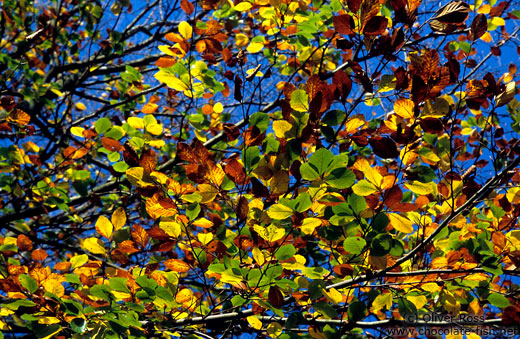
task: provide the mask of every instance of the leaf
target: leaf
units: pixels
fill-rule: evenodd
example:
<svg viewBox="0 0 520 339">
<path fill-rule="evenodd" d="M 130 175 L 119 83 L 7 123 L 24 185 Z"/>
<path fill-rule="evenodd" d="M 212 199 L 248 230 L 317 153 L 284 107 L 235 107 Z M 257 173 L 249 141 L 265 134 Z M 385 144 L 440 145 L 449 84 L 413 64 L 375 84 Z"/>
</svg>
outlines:
<svg viewBox="0 0 520 339">
<path fill-rule="evenodd" d="M 94 125 L 95 129 L 98 134 L 102 134 L 109 130 L 112 126 L 112 125 L 111 121 L 107 118 L 101 118 L 97 120 Z"/>
<path fill-rule="evenodd" d="M 71 258 L 70 259 L 71 266 L 71 270 L 73 270 L 79 267 L 80 267 L 88 262 L 88 255 L 84 254 L 80 254 L 82 255 L 76 255 Z"/>
<path fill-rule="evenodd" d="M 193 31 L 191 26 L 188 22 L 184 21 L 183 21 L 179 23 L 178 28 L 180 35 L 186 39 L 187 40 L 191 38 L 192 36 Z"/>
<path fill-rule="evenodd" d="M 348 35 L 354 34 L 355 24 L 354 20 L 351 16 L 347 14 L 343 14 L 343 15 L 334 16 L 333 19 L 333 24 L 336 31 L 341 34 Z"/>
<path fill-rule="evenodd" d="M 386 17 L 382 16 L 372 16 L 365 25 L 363 29 L 363 34 L 367 35 L 368 36 L 374 36 L 381 35 L 387 28 L 388 24 L 388 20 Z"/>
<path fill-rule="evenodd" d="M 112 223 L 104 216 L 100 216 L 97 221 L 95 227 L 97 232 L 102 236 L 108 239 L 111 239 L 114 227 Z"/>
<path fill-rule="evenodd" d="M 87 327 L 87 323 L 85 319 L 81 318 L 75 318 L 70 321 L 70 325 L 72 330 L 77 333 L 84 333 Z"/>
<path fill-rule="evenodd" d="M 145 248 L 148 243 L 150 238 L 148 234 L 144 228 L 139 225 L 135 224 L 136 225 L 133 225 L 130 233 L 132 238 L 140 247 Z"/>
<path fill-rule="evenodd" d="M 404 118 L 411 119 L 415 118 L 414 117 L 414 107 L 415 105 L 413 101 L 409 99 L 404 98 L 400 98 L 395 101 L 394 106 L 394 112 L 398 115 Z"/>
<path fill-rule="evenodd" d="M 328 175 L 325 180 L 327 184 L 335 188 L 340 189 L 345 189 L 350 187 L 354 184 L 356 176 L 353 172 L 346 168 L 336 168 Z"/>
<path fill-rule="evenodd" d="M 510 301 L 503 295 L 498 293 L 492 293 L 494 292 L 490 293 L 487 299 L 492 305 L 497 307 L 500 308 L 504 308 L 509 306 L 510 305 Z"/>
<path fill-rule="evenodd" d="M 367 196 L 376 192 L 377 192 L 377 188 L 371 183 L 364 179 L 359 181 L 354 185 L 352 187 L 353 192 L 357 195 L 362 196 Z"/>
<path fill-rule="evenodd" d="M 483 14 L 477 14 L 473 20 L 471 26 L 470 34 L 471 40 L 475 41 L 476 40 L 483 36 L 486 32 L 488 28 L 487 20 L 485 15 Z"/>
<path fill-rule="evenodd" d="M 83 132 L 86 130 L 82 127 L 74 126 L 75 127 L 71 127 L 70 132 L 71 130 L 71 134 L 75 135 L 75 136 L 83 138 L 84 137 Z"/>
<path fill-rule="evenodd" d="M 505 87 L 505 90 L 500 93 L 496 98 L 496 106 L 499 107 L 505 105 L 511 101 L 513 99 L 516 94 L 516 86 L 515 81 L 510 81 L 512 82 L 507 83 Z"/>
<path fill-rule="evenodd" d="M 164 265 L 169 269 L 172 271 L 182 273 L 187 272 L 190 270 L 190 266 L 185 262 L 181 260 L 177 259 L 169 259 L 165 261 L 164 260 Z"/>
<path fill-rule="evenodd" d="M 298 90 L 293 91 L 291 97 L 290 104 L 291 108 L 299 112 L 307 112 L 309 109 L 308 100 L 308 96 L 305 90 L 300 89 L 296 89 Z"/>
<path fill-rule="evenodd" d="M 22 287 L 29 291 L 31 293 L 35 293 L 38 288 L 38 286 L 35 280 L 30 276 L 26 274 L 22 274 L 18 276 L 18 278 Z"/>
<path fill-rule="evenodd" d="M 274 225 L 270 225 L 266 227 L 259 225 L 255 225 L 254 227 L 254 231 L 258 233 L 259 236 L 265 240 L 270 242 L 274 242 L 283 238 L 286 234 L 285 230 Z"/>
<path fill-rule="evenodd" d="M 305 218 L 301 226 L 301 229 L 303 233 L 309 235 L 313 233 L 316 227 L 317 227 L 321 226 L 322 222 L 320 219 L 316 218 Z"/>
<path fill-rule="evenodd" d="M 322 291 L 323 295 L 332 303 L 335 305 L 337 305 L 343 301 L 343 295 L 338 291 L 334 288 L 332 288 L 328 290 L 324 289 Z"/>
<path fill-rule="evenodd" d="M 181 0 L 180 6 L 183 11 L 188 15 L 190 15 L 193 13 L 194 9 L 194 5 L 188 0 Z"/>
<path fill-rule="evenodd" d="M 376 312 L 380 310 L 384 307 L 388 310 L 390 310 L 392 305 L 392 302 L 393 298 L 391 293 L 382 293 L 377 296 L 372 303 L 372 309 L 375 313 Z"/>
<path fill-rule="evenodd" d="M 44 290 L 53 294 L 59 297 L 63 296 L 65 294 L 65 290 L 63 286 L 59 280 L 53 279 L 49 279 L 45 281 L 42 283 Z"/>
<path fill-rule="evenodd" d="M 406 183 L 405 186 L 407 188 L 413 192 L 418 195 L 427 195 L 436 192 L 436 186 L 433 182 L 427 183 L 423 183 L 419 181 L 411 181 L 413 182 Z"/>
<path fill-rule="evenodd" d="M 397 149 L 396 143 L 391 139 L 387 137 L 383 137 L 377 136 L 379 137 L 372 137 L 369 142 L 375 154 L 380 157 L 385 159 L 390 158 L 396 158 L 399 156 L 399 152 Z"/>
<path fill-rule="evenodd" d="M 272 305 L 277 308 L 280 308 L 283 304 L 283 296 L 281 292 L 278 287 L 272 285 L 269 289 L 268 295 L 268 299 L 271 305 Z"/>
<path fill-rule="evenodd" d="M 116 231 L 122 228 L 126 223 L 127 217 L 126 219 L 126 214 L 125 210 L 121 207 L 118 207 L 113 213 L 111 219 L 111 221 Z"/>
<path fill-rule="evenodd" d="M 286 133 L 290 131 L 292 128 L 292 124 L 284 120 L 278 120 L 273 122 L 273 128 L 276 137 L 282 139 L 287 138 Z"/>
<path fill-rule="evenodd" d="M 257 330 L 261 330 L 263 325 L 262 324 L 262 323 L 258 318 L 256 315 L 251 315 L 253 316 L 249 316 L 246 318 L 248 322 L 251 326 L 252 327 Z"/>
<path fill-rule="evenodd" d="M 277 220 L 283 220 L 288 218 L 294 214 L 293 210 L 289 207 L 279 203 L 275 204 L 275 205 L 271 206 L 267 213 L 270 218 Z"/>
<path fill-rule="evenodd" d="M 351 254 L 357 255 L 362 253 L 366 245 L 366 241 L 362 238 L 358 237 L 348 237 L 344 240 L 343 245 L 344 249 Z"/>
<path fill-rule="evenodd" d="M 105 248 L 103 243 L 100 239 L 93 237 L 91 237 L 84 240 L 82 246 L 84 249 L 94 254 L 104 254 L 106 253 Z"/>
<path fill-rule="evenodd" d="M 409 234 L 413 232 L 413 222 L 406 218 L 401 215 L 393 213 L 389 213 L 388 216 L 390 223 L 397 231 Z"/>
<path fill-rule="evenodd" d="M 462 1 L 452 1 L 438 10 L 436 14 L 433 19 L 446 24 L 459 24 L 465 21 L 468 16 L 470 9 L 469 5 Z"/>
<path fill-rule="evenodd" d="M 248 2 L 241 2 L 232 7 L 234 10 L 238 12 L 243 12 L 247 11 L 252 8 L 252 4 Z"/>
</svg>

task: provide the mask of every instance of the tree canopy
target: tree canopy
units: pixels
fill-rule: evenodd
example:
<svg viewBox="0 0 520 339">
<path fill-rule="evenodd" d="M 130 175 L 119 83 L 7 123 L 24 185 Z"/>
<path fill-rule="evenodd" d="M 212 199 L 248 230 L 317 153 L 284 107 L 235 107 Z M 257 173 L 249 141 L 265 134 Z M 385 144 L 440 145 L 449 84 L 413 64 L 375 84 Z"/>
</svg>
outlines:
<svg viewBox="0 0 520 339">
<path fill-rule="evenodd" d="M 467 330 L 467 339 L 486 337 L 482 329 L 506 329 L 520 323 L 520 227 L 520 103 L 517 95 L 520 13 L 517 2 L 491 0 L 431 2 L 416 0 L 200 0 L 111 1 L 73 0 L 2 0 L 0 58 L 0 328 L 5 338 L 305 338 L 331 339 L 396 336 L 392 330 L 406 328 L 400 336 L 424 337 L 424 327 L 442 329 L 446 338 L 463 338 L 456 328 Z"/>
</svg>

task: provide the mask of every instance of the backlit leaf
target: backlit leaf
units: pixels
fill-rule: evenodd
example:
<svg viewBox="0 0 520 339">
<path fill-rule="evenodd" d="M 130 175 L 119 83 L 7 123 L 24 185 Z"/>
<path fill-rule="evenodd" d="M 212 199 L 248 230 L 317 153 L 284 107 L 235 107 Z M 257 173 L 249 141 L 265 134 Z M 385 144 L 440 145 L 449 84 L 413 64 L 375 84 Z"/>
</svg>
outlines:
<svg viewBox="0 0 520 339">
<path fill-rule="evenodd" d="M 181 260 L 177 259 L 169 259 L 165 261 L 164 260 L 164 264 L 169 270 L 181 273 L 187 272 L 190 270 L 190 266 L 185 262 Z"/>
<path fill-rule="evenodd" d="M 413 231 L 413 222 L 406 218 L 401 215 L 393 213 L 392 213 L 387 214 L 387 215 L 390 221 L 390 223 L 397 231 L 405 233 L 412 233 Z"/>
<path fill-rule="evenodd" d="M 91 238 L 86 238 L 83 242 L 83 248 L 88 251 L 94 254 L 104 254 L 106 253 L 105 248 L 103 243 L 100 239 L 93 237 L 89 237 Z"/>
<path fill-rule="evenodd" d="M 100 216 L 97 221 L 95 227 L 98 233 L 102 236 L 108 239 L 111 239 L 114 227 L 111 221 L 109 220 L 104 216 Z"/>
</svg>

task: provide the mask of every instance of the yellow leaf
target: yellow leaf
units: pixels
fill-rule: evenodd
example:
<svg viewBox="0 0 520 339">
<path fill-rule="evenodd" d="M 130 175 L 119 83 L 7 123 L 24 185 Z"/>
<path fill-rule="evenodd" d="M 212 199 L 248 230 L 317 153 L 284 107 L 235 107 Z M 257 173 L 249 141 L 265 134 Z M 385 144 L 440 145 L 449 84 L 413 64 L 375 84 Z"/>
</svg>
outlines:
<svg viewBox="0 0 520 339">
<path fill-rule="evenodd" d="M 252 8 L 252 4 L 248 2 L 241 2 L 239 3 L 233 7 L 234 10 L 238 12 L 243 12 L 248 10 Z"/>
<path fill-rule="evenodd" d="M 202 197 L 201 203 L 206 203 L 210 202 L 214 200 L 219 191 L 217 188 L 212 185 L 208 184 L 200 184 L 196 187 L 199 193 Z"/>
<path fill-rule="evenodd" d="M 204 218 L 199 218 L 201 219 L 198 219 L 192 223 L 193 225 L 204 228 L 209 228 L 213 226 L 214 224 L 213 222 L 209 220 Z"/>
<path fill-rule="evenodd" d="M 372 308 L 374 312 L 376 312 L 380 310 L 384 307 L 386 307 L 386 310 L 390 310 L 392 305 L 392 302 L 393 298 L 391 293 L 382 293 L 375 298 L 372 304 Z"/>
<path fill-rule="evenodd" d="M 258 265 L 262 266 L 265 262 L 265 257 L 263 253 L 258 247 L 254 247 L 252 251 L 252 254 L 255 261 Z"/>
<path fill-rule="evenodd" d="M 246 35 L 242 33 L 238 33 L 235 37 L 235 43 L 237 47 L 241 48 L 245 47 L 249 43 L 249 39 Z"/>
<path fill-rule="evenodd" d="M 159 227 L 169 235 L 176 238 L 180 235 L 182 231 L 180 223 L 173 221 L 164 221 L 159 223 Z"/>
<path fill-rule="evenodd" d="M 282 332 L 282 326 L 277 322 L 273 322 L 269 324 L 266 330 L 269 336 L 273 338 L 276 338 L 280 336 Z"/>
<path fill-rule="evenodd" d="M 293 210 L 289 207 L 282 204 L 277 203 L 271 207 L 267 213 L 270 218 L 277 220 L 282 220 L 287 218 L 293 215 Z"/>
<path fill-rule="evenodd" d="M 158 135 L 162 134 L 163 130 L 163 125 L 161 124 L 150 124 L 146 126 L 146 131 L 153 135 Z"/>
<path fill-rule="evenodd" d="M 383 177 L 376 168 L 375 168 L 369 163 L 367 159 L 363 158 L 359 158 L 355 163 L 353 167 L 364 173 L 364 174 L 368 181 L 377 187 L 381 187 L 381 186 L 383 182 Z"/>
<path fill-rule="evenodd" d="M 409 99 L 403 98 L 398 98 L 394 104 L 394 110 L 396 114 L 404 118 L 407 118 L 412 119 L 414 116 L 414 109 L 415 105 L 413 101 Z"/>
<path fill-rule="evenodd" d="M 407 146 L 403 147 L 400 153 L 400 157 L 404 165 L 409 165 L 412 163 L 417 159 L 418 155 L 417 153 L 409 148 L 409 145 L 405 145 Z"/>
<path fill-rule="evenodd" d="M 489 32 L 485 32 L 480 38 L 480 40 L 481 40 L 485 42 L 489 43 L 493 41 L 493 39 L 490 33 Z"/>
<path fill-rule="evenodd" d="M 170 46 L 166 45 L 160 45 L 159 44 L 158 49 L 164 53 L 169 56 L 177 56 L 170 48 Z"/>
<path fill-rule="evenodd" d="M 204 245 L 206 245 L 210 242 L 211 242 L 213 238 L 213 234 L 211 233 L 198 233 L 197 236 L 198 240 Z"/>
<path fill-rule="evenodd" d="M 423 183 L 419 181 L 411 181 L 413 182 L 406 183 L 405 186 L 407 188 L 417 195 L 426 195 L 434 193 L 436 190 L 436 184 L 432 182 L 428 183 Z"/>
<path fill-rule="evenodd" d="M 222 113 L 224 108 L 222 104 L 223 103 L 217 102 L 213 107 L 213 111 L 216 113 Z"/>
<path fill-rule="evenodd" d="M 305 234 L 309 235 L 313 233 L 316 227 L 320 226 L 322 222 L 321 219 L 315 218 L 305 218 L 303 222 L 301 228 L 302 232 Z"/>
<path fill-rule="evenodd" d="M 163 70 L 161 70 L 155 74 L 154 77 L 159 81 L 166 84 L 169 87 L 175 90 L 180 91 L 185 91 L 189 90 L 189 86 L 180 79 L 178 78 L 174 75 Z"/>
<path fill-rule="evenodd" d="M 79 102 L 75 104 L 76 109 L 80 111 L 82 111 L 86 109 L 86 106 L 81 102 Z"/>
<path fill-rule="evenodd" d="M 127 219 L 126 216 L 125 210 L 121 207 L 120 207 L 114 211 L 111 218 L 112 223 L 116 231 L 122 228 L 125 224 Z"/>
<path fill-rule="evenodd" d="M 260 225 L 256 225 L 255 224 L 254 229 L 259 235 L 261 237 L 265 240 L 270 242 L 274 242 L 278 240 L 279 240 L 285 236 L 285 230 L 274 225 L 269 225 L 268 227 L 264 227 Z"/>
<path fill-rule="evenodd" d="M 367 196 L 377 191 L 377 189 L 373 184 L 368 181 L 363 179 L 358 182 L 354 185 L 352 187 L 353 192 L 357 195 L 362 196 Z"/>
<path fill-rule="evenodd" d="M 273 128 L 276 137 L 281 139 L 286 138 L 286 133 L 290 131 L 292 128 L 292 124 L 284 120 L 278 120 L 273 122 Z"/>
<path fill-rule="evenodd" d="M 92 237 L 85 239 L 83 242 L 83 248 L 92 253 L 97 254 L 105 254 L 105 248 L 103 243 L 100 239 L 93 237 Z"/>
<path fill-rule="evenodd" d="M 185 262 L 181 260 L 177 259 L 169 259 L 164 262 L 165 266 L 172 271 L 183 273 L 188 271 L 190 270 L 190 266 Z"/>
<path fill-rule="evenodd" d="M 499 17 L 493 17 L 490 21 L 491 24 L 497 26 L 504 26 L 505 24 L 505 22 L 503 18 Z"/>
<path fill-rule="evenodd" d="M 51 293 L 54 294 L 59 297 L 63 296 L 65 291 L 63 286 L 59 280 L 53 279 L 49 279 L 44 282 L 43 283 L 43 287 L 46 291 Z"/>
<path fill-rule="evenodd" d="M 477 9 L 477 13 L 482 14 L 488 14 L 490 12 L 491 6 L 488 4 L 484 4 Z"/>
<path fill-rule="evenodd" d="M 257 330 L 261 330 L 262 328 L 262 322 L 256 317 L 258 316 L 253 315 L 246 318 L 248 322 L 251 326 L 252 327 Z"/>
<path fill-rule="evenodd" d="M 178 303 L 183 303 L 191 301 L 191 300 L 193 296 L 193 292 L 190 290 L 192 289 L 184 288 L 177 293 L 176 298 L 175 298 Z"/>
<path fill-rule="evenodd" d="M 78 137 L 84 138 L 83 133 L 85 129 L 82 127 L 74 126 L 73 128 L 72 126 L 70 130 L 72 134 Z"/>
<path fill-rule="evenodd" d="M 185 22 L 187 21 L 181 21 L 178 26 L 179 32 L 186 40 L 190 39 L 192 36 L 192 32 L 193 32 L 192 28 L 189 23 Z"/>
<path fill-rule="evenodd" d="M 327 291 L 326 289 L 322 289 L 323 295 L 331 302 L 335 305 L 336 305 L 343 301 L 343 297 L 341 293 L 336 290 L 335 288 L 332 288 Z"/>
<path fill-rule="evenodd" d="M 258 43 L 254 42 L 256 43 L 252 43 L 247 47 L 247 51 L 253 54 L 260 52 L 263 49 L 264 45 L 263 43 Z"/>
<path fill-rule="evenodd" d="M 157 149 L 159 149 L 163 147 L 166 143 L 162 140 L 152 140 L 148 142 L 149 145 Z"/>
<path fill-rule="evenodd" d="M 404 217 L 398 214 L 391 213 L 391 214 L 386 215 L 389 217 L 390 223 L 397 231 L 405 233 L 409 233 L 413 232 L 413 224 L 411 221 Z"/>
<path fill-rule="evenodd" d="M 415 295 L 417 296 L 411 295 L 407 295 L 406 298 L 407 299 L 412 303 L 414 304 L 417 310 L 421 309 L 427 302 L 427 300 L 426 296 L 422 295 Z"/>
<path fill-rule="evenodd" d="M 356 132 L 359 127 L 363 126 L 365 122 L 363 117 L 355 117 L 353 118 L 348 120 L 345 125 L 346 127 L 345 131 L 350 134 L 352 134 Z"/>
<path fill-rule="evenodd" d="M 104 216 L 100 216 L 97 221 L 95 227 L 98 233 L 102 236 L 108 239 L 110 239 L 113 233 L 113 229 L 114 227 L 110 220 Z"/>
<path fill-rule="evenodd" d="M 142 118 L 136 117 L 129 117 L 127 121 L 128 124 L 132 127 L 138 129 L 143 129 L 144 127 L 144 122 Z"/>
<path fill-rule="evenodd" d="M 71 270 L 73 270 L 83 265 L 88 262 L 88 255 L 84 254 L 80 254 L 82 255 L 77 255 L 73 256 L 70 260 L 71 266 Z"/>
<path fill-rule="evenodd" d="M 484 281 L 489 279 L 489 277 L 487 274 L 483 273 L 473 273 L 475 274 L 471 274 L 463 278 L 465 279 L 463 280 L 480 281 Z"/>
<path fill-rule="evenodd" d="M 223 181 L 225 176 L 225 173 L 219 164 L 216 166 L 211 166 L 207 175 L 208 179 L 213 183 L 219 186 L 221 185 Z"/>
<path fill-rule="evenodd" d="M 23 147 L 26 151 L 27 152 L 39 152 L 40 148 L 40 147 L 33 142 L 31 141 L 27 141 L 23 146 Z"/>
<path fill-rule="evenodd" d="M 110 291 L 116 299 L 116 301 L 118 301 L 132 297 L 130 293 L 117 291 L 111 290 L 113 291 Z"/>
</svg>

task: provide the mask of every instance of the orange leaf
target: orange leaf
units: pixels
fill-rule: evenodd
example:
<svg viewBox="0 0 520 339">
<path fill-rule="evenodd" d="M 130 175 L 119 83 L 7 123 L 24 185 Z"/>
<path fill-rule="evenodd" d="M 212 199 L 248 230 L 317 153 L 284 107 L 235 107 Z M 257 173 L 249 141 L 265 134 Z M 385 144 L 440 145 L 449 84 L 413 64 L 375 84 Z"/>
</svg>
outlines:
<svg viewBox="0 0 520 339">
<path fill-rule="evenodd" d="M 177 62 L 176 59 L 167 57 L 160 57 L 155 63 L 156 66 L 161 68 L 165 68 L 173 66 Z"/>
<path fill-rule="evenodd" d="M 34 250 L 31 255 L 32 259 L 38 261 L 42 261 L 46 259 L 48 255 L 46 251 L 42 249 L 36 249 L 38 250 Z"/>
<path fill-rule="evenodd" d="M 169 198 L 164 197 L 163 192 L 156 192 L 153 196 L 146 201 L 146 211 L 154 220 L 160 217 L 166 217 L 173 216 L 177 214 L 177 207 L 173 201 Z"/>
<path fill-rule="evenodd" d="M 140 157 L 139 164 L 139 166 L 144 168 L 145 172 L 150 173 L 155 170 L 157 164 L 156 155 L 155 151 L 152 149 L 147 149 L 142 152 L 142 153 Z"/>
<path fill-rule="evenodd" d="M 194 6 L 190 1 L 186 0 L 181 0 L 181 1 L 180 5 L 182 10 L 188 15 L 190 15 L 192 14 L 194 10 Z"/>
<path fill-rule="evenodd" d="M 122 150 L 123 148 L 119 141 L 116 140 L 108 137 L 103 137 L 101 140 L 103 147 L 110 151 L 114 152 L 118 152 Z"/>
<path fill-rule="evenodd" d="M 167 268 L 173 271 L 183 273 L 189 271 L 190 267 L 187 263 L 181 260 L 177 259 L 169 259 L 164 262 L 164 263 Z"/>
<path fill-rule="evenodd" d="M 17 238 L 17 246 L 20 252 L 21 251 L 28 251 L 32 250 L 33 246 L 32 242 L 26 235 L 22 234 L 19 234 Z"/>
<path fill-rule="evenodd" d="M 134 242 L 131 240 L 126 240 L 120 243 L 119 242 L 118 248 L 122 253 L 127 254 L 131 254 L 139 251 L 136 247 Z"/>
<path fill-rule="evenodd" d="M 149 236 L 145 229 L 139 225 L 135 224 L 132 228 L 131 235 L 135 242 L 139 245 L 144 248 L 148 244 L 149 238 Z"/>
<path fill-rule="evenodd" d="M 153 113 L 158 109 L 158 105 L 153 103 L 152 103 L 148 102 L 150 103 L 145 104 L 141 110 L 143 114 L 149 114 Z"/>
<path fill-rule="evenodd" d="M 10 113 L 8 117 L 8 120 L 16 123 L 22 126 L 26 125 L 29 123 L 30 119 L 30 115 L 23 111 L 19 109 L 16 109 Z"/>
</svg>

